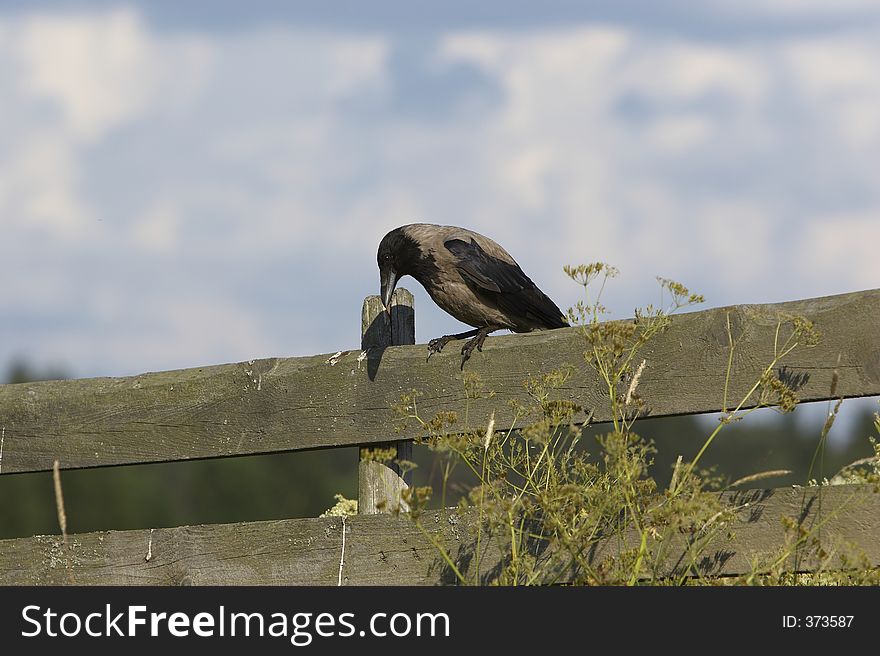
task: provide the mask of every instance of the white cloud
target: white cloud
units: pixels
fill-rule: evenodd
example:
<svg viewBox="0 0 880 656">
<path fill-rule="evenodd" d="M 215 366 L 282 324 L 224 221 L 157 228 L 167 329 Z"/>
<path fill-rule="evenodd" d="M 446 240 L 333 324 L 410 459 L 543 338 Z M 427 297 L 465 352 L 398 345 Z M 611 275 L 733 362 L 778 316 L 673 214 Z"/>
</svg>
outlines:
<svg viewBox="0 0 880 656">
<path fill-rule="evenodd" d="M 809 103 L 812 111 L 824 119 L 823 123 L 840 134 L 853 149 L 860 149 L 880 144 L 880 51 L 877 41 L 877 31 L 856 34 L 857 38 L 823 37 L 796 40 L 784 48 L 782 53 L 794 83 Z"/>
<path fill-rule="evenodd" d="M 681 115 L 658 120 L 646 131 L 646 147 L 654 151 L 667 155 L 676 156 L 685 154 L 689 150 L 704 143 L 715 135 L 715 125 L 708 117 L 697 115 Z"/>
<path fill-rule="evenodd" d="M 130 358 L 131 349 L 137 349 L 145 361 L 152 363 L 156 370 L 252 359 L 257 354 L 269 354 L 270 345 L 265 337 L 264 319 L 236 303 L 225 300 L 221 296 L 189 298 L 182 294 L 170 300 L 157 297 L 150 298 L 136 317 L 138 326 L 129 320 L 129 330 L 125 334 L 110 336 L 106 349 L 111 358 L 124 361 Z"/>
<path fill-rule="evenodd" d="M 157 73 L 151 61 L 151 45 L 137 14 L 132 9 L 120 9 L 107 14 L 82 16 L 39 14 L 25 18 L 17 27 L 19 31 L 16 50 L 24 70 L 27 91 L 33 98 L 49 100 L 58 107 L 64 118 L 65 125 L 75 139 L 87 141 L 96 139 L 113 126 L 129 120 L 148 104 Z"/>
<path fill-rule="evenodd" d="M 765 98 L 769 82 L 766 69 L 766 60 L 752 47 L 708 44 L 699 42 L 683 42 L 677 39 L 657 39 L 639 40 L 640 46 L 627 52 L 626 64 L 617 83 L 618 88 L 638 92 L 653 100 L 667 103 L 697 99 L 712 92 L 720 92 L 742 104 L 753 106 Z"/>
<path fill-rule="evenodd" d="M 98 14 L 38 13 L 4 19 L 0 14 L 0 55 L 5 63 L 0 78 L 0 93 L 4 99 L 0 111 L 5 129 L 0 141 L 5 151 L 0 158 L 0 218 L 10 239 L 15 239 L 13 228 L 42 235 L 47 244 L 92 241 L 101 230 L 99 223 L 104 217 L 82 191 L 84 183 L 101 184 L 88 176 L 88 149 L 100 144 L 113 130 L 145 118 L 148 114 L 179 110 L 192 96 L 204 77 L 207 59 L 203 41 L 174 39 L 164 42 L 154 37 L 135 10 L 124 9 Z"/>
<path fill-rule="evenodd" d="M 180 240 L 180 229 L 181 217 L 178 208 L 172 203 L 160 200 L 156 204 L 134 223 L 131 236 L 132 240 L 129 247 L 134 250 L 142 249 L 150 253 L 172 253 L 178 249 Z"/>
<path fill-rule="evenodd" d="M 34 331 L 5 333 L 0 359 L 23 350 L 65 360 L 81 371 L 129 371 L 269 353 L 269 329 L 247 294 L 235 294 L 244 279 L 284 257 L 294 261 L 334 234 L 335 203 L 323 201 L 327 175 L 349 176 L 352 158 L 328 153 L 328 141 L 340 141 L 339 104 L 384 91 L 386 46 L 382 39 L 370 36 L 269 29 L 219 34 L 156 31 L 135 9 L 104 12 L 24 13 L 0 18 L 0 114 L 6 126 L 0 138 L 0 221 L 3 229 L 2 294 L 20 318 L 6 326 L 34 325 Z M 310 344 L 307 334 L 293 339 L 294 349 Z M 354 230 L 345 235 L 351 243 L 364 241 Z"/>
<path fill-rule="evenodd" d="M 693 270 L 688 272 L 697 284 L 706 278 L 718 280 L 729 289 L 757 289 L 766 284 L 768 276 L 779 275 L 774 271 L 784 260 L 784 256 L 774 251 L 774 244 L 785 244 L 773 235 L 774 219 L 772 211 L 761 204 L 748 200 L 726 199 L 720 202 L 708 202 L 699 207 L 699 219 L 695 226 L 695 233 L 684 240 L 684 252 L 680 255 L 692 262 Z M 804 290 L 803 297 L 809 296 L 811 292 Z"/>
<path fill-rule="evenodd" d="M 227 303 L 221 298 L 188 297 L 181 295 L 168 299 L 148 296 L 138 308 L 124 298 L 95 289 L 91 294 L 95 312 L 89 332 L 68 329 L 56 331 L 42 337 L 39 343 L 39 357 L 48 362 L 71 363 L 71 353 L 79 360 L 76 373 L 82 375 L 82 363 L 91 363 L 89 373 L 105 375 L 132 375 L 146 371 L 156 371 L 248 360 L 262 354 L 269 357 L 271 346 L 264 336 L 266 331 L 261 318 L 244 311 L 234 303 Z"/>
<path fill-rule="evenodd" d="M 644 280 L 671 267 L 711 287 L 716 294 L 736 293 L 737 301 L 760 300 L 762 294 L 812 295 L 792 274 L 801 260 L 825 262 L 829 251 L 793 249 L 792 241 L 813 249 L 817 244 L 796 237 L 804 222 L 830 227 L 831 217 L 802 196 L 822 192 L 825 202 L 846 206 L 856 201 L 880 209 L 874 134 L 880 122 L 880 33 L 863 31 L 806 41 L 797 38 L 713 44 L 611 29 L 572 29 L 537 35 L 515 32 L 472 33 L 448 36 L 442 49 L 450 58 L 472 62 L 504 85 L 504 104 L 487 121 L 473 149 L 486 152 L 480 163 L 488 172 L 491 192 L 509 216 L 529 212 L 543 216 L 548 233 L 558 240 L 567 259 L 608 259 L 639 271 Z M 838 232 L 836 252 L 861 252 L 864 237 L 880 238 L 880 222 Z M 868 265 L 847 276 L 834 276 L 836 289 L 877 285 L 878 276 Z M 836 169 L 826 156 L 856 163 L 855 178 L 847 167 Z M 832 187 L 845 181 L 861 186 L 856 190 L 833 192 Z M 634 104 L 632 117 L 625 115 L 626 103 Z M 493 229 L 505 230 L 500 218 Z"/>
<path fill-rule="evenodd" d="M 60 115 L 60 123 L 71 140 L 80 143 L 90 143 L 101 139 L 111 130 L 153 113 L 178 111 L 192 104 L 210 76 L 214 54 L 207 39 L 191 35 L 162 38 L 153 33 L 137 11 L 131 8 L 121 8 L 104 13 L 85 14 L 65 13 L 61 14 L 37 13 L 9 21 L 2 31 L 16 35 L 6 40 L 7 51 L 20 70 L 24 100 L 37 108 L 46 105 Z"/>
<path fill-rule="evenodd" d="M 880 207 L 863 213 L 822 215 L 813 219 L 796 241 L 797 252 L 806 255 L 798 260 L 797 273 L 819 289 L 828 285 L 830 281 L 839 281 L 850 290 L 876 288 L 880 283 L 880 258 L 877 253 L 880 242 Z"/>
<path fill-rule="evenodd" d="M 0 217 L 9 237 L 14 235 L 13 229 L 52 233 L 63 239 L 75 239 L 79 237 L 80 228 L 90 211 L 87 205 L 76 192 L 80 172 L 72 150 L 57 133 L 40 134 L 35 130 L 31 136 L 18 142 L 6 158 L 0 159 Z"/>
</svg>

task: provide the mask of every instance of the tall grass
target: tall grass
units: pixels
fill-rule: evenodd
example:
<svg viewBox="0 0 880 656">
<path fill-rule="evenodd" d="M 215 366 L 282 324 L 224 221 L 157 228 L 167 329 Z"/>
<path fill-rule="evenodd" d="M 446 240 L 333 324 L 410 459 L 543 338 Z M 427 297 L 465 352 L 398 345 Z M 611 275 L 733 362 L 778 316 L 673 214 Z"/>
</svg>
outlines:
<svg viewBox="0 0 880 656">
<path fill-rule="evenodd" d="M 584 340 L 583 358 L 600 379 L 610 413 L 609 429 L 589 445 L 583 445 L 584 424 L 574 423 L 584 410 L 559 396 L 573 369 L 561 368 L 524 381 L 530 404 L 513 403 L 511 424 L 498 427 L 493 413 L 488 425 L 472 426 L 469 420 L 470 403 L 494 396 L 477 376 L 465 373 L 465 408 L 425 418 L 419 413 L 417 389 L 403 396 L 397 411 L 402 426 L 416 421 L 425 437 L 421 440 L 442 457 L 444 475 L 438 497 L 445 508 L 449 476 L 463 467 L 474 481 L 460 498 L 459 508 L 476 514 L 478 522 L 471 554 L 450 554 L 421 521 L 435 490 L 429 487 L 410 488 L 405 494 L 410 517 L 436 546 L 440 560 L 460 584 L 660 584 L 720 582 L 707 576 L 703 562 L 712 541 L 732 528 L 738 509 L 721 499 L 721 479 L 700 467 L 701 459 L 725 427 L 763 406 L 790 413 L 798 402 L 795 388 L 783 365 L 795 350 L 815 346 L 821 337 L 810 321 L 798 316 L 779 316 L 772 355 L 741 398 L 731 399 L 734 356 L 738 345 L 728 323 L 728 357 L 720 421 L 693 456 L 679 456 L 670 484 L 661 490 L 648 472 L 655 446 L 634 430 L 646 406 L 640 394 L 640 382 L 653 365 L 643 354 L 645 345 L 668 328 L 676 312 L 704 301 L 678 282 L 660 278 L 663 306 L 642 308 L 631 321 L 607 321 L 601 300 L 606 284 L 618 271 L 604 262 L 565 268 L 567 275 L 583 288 L 584 299 L 568 311 Z M 808 552 L 820 561 L 820 570 L 842 565 L 873 575 L 855 550 L 826 549 L 815 525 L 807 529 L 794 517 L 779 528 L 787 535 L 783 549 L 755 562 L 751 573 L 734 581 L 744 583 L 806 582 L 787 574 L 792 556 Z M 866 482 L 877 481 L 876 457 L 840 474 Z M 840 406 L 835 404 L 820 437 L 814 461 L 821 458 L 827 435 Z M 778 473 L 761 471 L 734 483 L 732 487 Z"/>
</svg>

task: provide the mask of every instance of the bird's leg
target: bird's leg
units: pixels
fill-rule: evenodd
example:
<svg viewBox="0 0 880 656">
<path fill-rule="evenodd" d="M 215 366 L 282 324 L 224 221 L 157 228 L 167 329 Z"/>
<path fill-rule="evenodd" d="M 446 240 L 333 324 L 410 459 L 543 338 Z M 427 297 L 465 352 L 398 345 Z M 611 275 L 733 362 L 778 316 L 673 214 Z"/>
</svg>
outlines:
<svg viewBox="0 0 880 656">
<path fill-rule="evenodd" d="M 489 333 L 499 329 L 499 328 L 491 326 L 485 326 L 475 331 L 475 336 L 463 345 L 461 352 L 462 356 L 461 367 L 462 372 L 465 363 L 471 356 L 472 351 L 476 348 L 480 353 L 482 350 L 482 346 Z"/>
<path fill-rule="evenodd" d="M 435 353 L 441 352 L 442 350 L 449 341 L 462 339 L 472 337 L 478 333 L 480 329 L 474 329 L 474 330 L 452 335 L 447 335 L 433 339 L 428 344 L 428 360 Z"/>
</svg>

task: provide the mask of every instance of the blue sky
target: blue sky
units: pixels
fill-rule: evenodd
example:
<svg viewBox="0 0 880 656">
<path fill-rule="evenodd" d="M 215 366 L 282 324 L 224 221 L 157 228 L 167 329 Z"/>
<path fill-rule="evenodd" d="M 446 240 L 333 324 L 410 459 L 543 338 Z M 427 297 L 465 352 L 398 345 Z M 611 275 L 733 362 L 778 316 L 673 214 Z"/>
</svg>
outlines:
<svg viewBox="0 0 880 656">
<path fill-rule="evenodd" d="M 0 2 L 0 365 L 19 355 L 41 364 L 60 363 L 77 376 L 118 375 L 255 358 L 331 352 L 357 345 L 361 299 L 379 290 L 374 248 L 392 227 L 417 220 L 466 226 L 497 238 L 562 308 L 578 301 L 578 289 L 562 273 L 562 264 L 605 260 L 621 268 L 621 277 L 607 290 L 606 303 L 617 318 L 660 298 L 654 276 L 672 277 L 707 295 L 707 306 L 803 298 L 880 287 L 880 3 L 857 0 L 713 0 L 697 3 L 571 2 L 368 3 L 218 2 Z M 403 282 L 417 295 L 417 338 L 421 342 L 461 326 L 434 307 L 414 281 Z"/>
</svg>

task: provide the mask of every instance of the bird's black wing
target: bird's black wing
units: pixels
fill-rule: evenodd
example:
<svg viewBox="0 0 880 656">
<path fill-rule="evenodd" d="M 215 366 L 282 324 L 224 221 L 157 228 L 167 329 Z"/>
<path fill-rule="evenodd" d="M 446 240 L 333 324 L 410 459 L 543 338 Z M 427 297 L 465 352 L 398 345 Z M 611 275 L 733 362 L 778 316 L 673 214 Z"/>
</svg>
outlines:
<svg viewBox="0 0 880 656">
<path fill-rule="evenodd" d="M 488 254 L 473 240 L 450 239 L 444 242 L 446 249 L 455 256 L 457 270 L 469 285 L 484 296 L 491 299 L 501 311 L 522 325 L 532 324 L 536 327 L 549 328 L 560 328 L 568 325 L 558 307 L 526 275 L 518 265 L 509 263 Z"/>
</svg>

